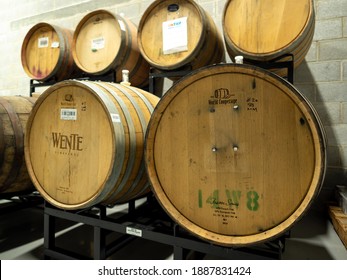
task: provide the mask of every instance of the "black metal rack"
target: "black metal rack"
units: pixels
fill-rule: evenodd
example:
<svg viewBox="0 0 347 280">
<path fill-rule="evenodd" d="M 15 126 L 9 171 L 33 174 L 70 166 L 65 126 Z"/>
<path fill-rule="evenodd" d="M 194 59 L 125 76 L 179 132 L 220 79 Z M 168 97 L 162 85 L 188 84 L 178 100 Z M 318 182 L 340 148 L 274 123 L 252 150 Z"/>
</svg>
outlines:
<svg viewBox="0 0 347 280">
<path fill-rule="evenodd" d="M 282 77 L 292 84 L 294 83 L 294 55 L 292 54 L 285 54 L 283 55 L 278 57 L 272 60 L 266 61 L 257 61 L 244 59 L 244 62 L 248 64 L 254 65 L 268 70 L 275 69 L 286 69 L 288 74 Z"/>
<path fill-rule="evenodd" d="M 167 71 L 161 70 L 160 71 L 152 67 L 150 68 L 149 77 L 149 92 L 153 94 L 155 94 L 155 87 L 156 79 L 161 78 L 159 79 L 168 78 L 176 78 L 178 79 L 188 74 L 192 71 L 191 67 L 188 66 L 184 68 L 186 69 L 180 69 Z M 160 96 L 156 95 L 159 97 L 162 97 Z"/>
<path fill-rule="evenodd" d="M 27 191 L 25 192 L 17 192 L 7 193 L 9 194 L 4 193 L 0 194 L 0 200 L 4 200 L 4 202 L 0 204 L 0 216 L 8 214 L 8 213 L 31 207 L 35 207 L 43 204 L 44 200 L 43 199 L 36 191 L 28 193 Z"/>
<path fill-rule="evenodd" d="M 128 213 L 117 213 L 117 217 L 113 217 L 107 214 L 107 207 L 98 205 L 91 208 L 78 211 L 68 211 L 56 208 L 46 202 L 44 209 L 44 253 L 46 258 L 61 259 L 94 259 L 103 260 L 109 257 L 118 250 L 136 238 L 140 238 L 171 246 L 173 249 L 173 259 L 178 260 L 185 259 L 191 251 L 197 254 L 194 256 L 202 256 L 209 254 L 224 258 L 234 258 L 239 259 L 248 255 L 252 259 L 281 259 L 285 246 L 285 239 L 289 236 L 286 234 L 272 241 L 249 247 L 233 248 L 212 244 L 192 235 L 182 228 L 168 217 L 155 200 L 154 198 L 148 198 L 146 202 L 135 209 L 135 201 L 128 202 Z M 55 245 L 55 226 L 56 218 L 64 219 L 93 227 L 93 256 L 82 256 Z M 112 232 L 116 232 L 122 234 L 117 240 L 109 244 L 106 241 L 106 235 Z"/>
<path fill-rule="evenodd" d="M 282 77 L 292 84 L 294 83 L 294 54 L 285 54 L 272 60 L 266 61 L 257 61 L 244 59 L 245 64 L 248 64 L 260 67 L 267 70 L 282 69 L 286 69 L 287 74 Z M 152 67 L 150 68 L 149 77 L 149 92 L 155 95 L 155 87 L 156 79 L 171 78 L 175 78 L 179 79 L 193 71 L 189 65 L 182 69 L 172 70 L 159 70 Z"/>
<path fill-rule="evenodd" d="M 75 77 L 76 80 L 83 80 L 98 81 L 111 82 L 115 82 L 115 72 L 109 72 L 103 75 L 90 75 L 86 73 L 82 73 L 79 77 Z M 48 81 L 39 81 L 32 79 L 30 81 L 30 89 L 29 93 L 30 97 L 35 92 L 35 88 L 40 87 L 46 87 L 54 85 L 57 81 L 53 79 Z"/>
</svg>

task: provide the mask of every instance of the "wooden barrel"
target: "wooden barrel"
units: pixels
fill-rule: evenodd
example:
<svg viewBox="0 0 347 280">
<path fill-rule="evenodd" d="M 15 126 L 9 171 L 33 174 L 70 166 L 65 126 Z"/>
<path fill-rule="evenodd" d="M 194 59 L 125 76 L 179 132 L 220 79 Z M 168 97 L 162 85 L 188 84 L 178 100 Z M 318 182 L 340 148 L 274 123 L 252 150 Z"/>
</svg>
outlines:
<svg viewBox="0 0 347 280">
<path fill-rule="evenodd" d="M 313 0 L 292 1 L 290 0 L 270 0 L 262 1 L 250 0 L 246 1 L 242 0 L 230 0 L 225 3 L 223 19 L 223 29 L 225 42 L 227 51 L 231 57 L 242 55 L 245 59 L 256 62 L 261 62 L 275 60 L 286 54 L 290 54 L 294 55 L 294 68 L 302 63 L 312 43 L 315 27 L 315 17 Z"/>
<path fill-rule="evenodd" d="M 24 158 L 24 134 L 29 115 L 35 102 L 36 98 L 20 96 L 1 96 L 0 99 L 0 196 L 11 194 L 16 194 L 29 193 L 35 190 L 28 173 L 27 170 Z"/>
<path fill-rule="evenodd" d="M 24 39 L 21 50 L 21 60 L 23 69 L 29 77 L 35 80 L 48 82 L 52 80 L 59 81 L 70 78 L 75 77 L 78 73 L 76 65 L 74 63 L 71 51 L 72 36 L 73 32 L 68 29 L 42 22 L 35 25 L 29 30 Z"/>
<path fill-rule="evenodd" d="M 225 61 L 225 53 L 223 39 L 210 15 L 199 5 L 195 1 L 189 0 L 156 0 L 147 9 L 141 18 L 138 30 L 138 39 L 140 50 L 144 58 L 154 67 L 163 70 L 174 70 L 182 68 L 187 68 L 196 69 L 205 66 Z M 186 40 L 186 44 L 181 42 L 182 38 Z M 179 48 L 182 43 L 186 48 Z M 175 41 L 175 37 L 179 42 Z"/>
<path fill-rule="evenodd" d="M 36 188 L 46 201 L 57 207 L 64 209 L 79 209 L 89 207 L 99 203 L 106 204 L 117 204 L 146 194 L 150 191 L 144 165 L 143 154 L 145 133 L 152 111 L 159 98 L 138 88 L 113 83 L 76 81 L 70 80 L 58 83 L 48 89 L 38 98 L 28 121 L 25 140 L 25 157 L 28 168 L 29 174 Z"/>
<path fill-rule="evenodd" d="M 72 51 L 74 59 L 79 68 L 86 73 L 93 75 L 103 75 L 115 70 L 116 82 L 122 82 L 122 70 L 125 69 L 129 70 L 129 79 L 132 85 L 138 87 L 142 87 L 148 85 L 149 73 L 149 65 L 140 53 L 137 42 L 137 26 L 129 20 L 105 10 L 96 10 L 84 16 L 77 26 L 74 33 L 73 40 L 73 49 Z"/>
<path fill-rule="evenodd" d="M 307 99 L 288 82 L 271 72 L 254 66 L 231 64 L 222 64 L 199 69 L 181 79 L 163 96 L 152 115 L 147 131 L 145 149 L 145 161 L 153 191 L 161 205 L 176 222 L 199 237 L 214 243 L 226 246 L 243 246 L 266 241 L 281 235 L 302 217 L 319 192 L 325 175 L 326 153 L 325 135 L 317 113 Z"/>
</svg>

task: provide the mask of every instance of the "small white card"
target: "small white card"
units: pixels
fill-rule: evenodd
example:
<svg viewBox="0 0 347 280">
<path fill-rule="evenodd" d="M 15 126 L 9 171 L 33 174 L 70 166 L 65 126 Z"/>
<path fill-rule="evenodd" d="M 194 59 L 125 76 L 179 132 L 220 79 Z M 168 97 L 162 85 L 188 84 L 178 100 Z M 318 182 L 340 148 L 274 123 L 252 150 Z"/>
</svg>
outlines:
<svg viewBox="0 0 347 280">
<path fill-rule="evenodd" d="M 142 237 L 142 230 L 136 229 L 137 228 L 126 227 L 126 233 L 134 236 L 141 237 Z"/>
<path fill-rule="evenodd" d="M 57 41 L 53 42 L 52 41 L 51 48 L 59 48 L 59 42 Z"/>
<path fill-rule="evenodd" d="M 61 120 L 77 120 L 77 109 L 68 109 L 62 108 L 61 111 Z"/>
<path fill-rule="evenodd" d="M 187 17 L 180 18 L 164 22 L 163 22 L 162 26 L 163 36 L 163 54 L 169 54 L 176 53 L 188 50 L 188 42 L 187 21 Z"/>
<path fill-rule="evenodd" d="M 104 48 L 105 46 L 105 39 L 103 37 L 100 37 L 92 39 L 91 45 L 91 49 L 94 50 L 99 50 Z"/>
<path fill-rule="evenodd" d="M 117 114 L 111 113 L 111 116 L 112 122 L 116 123 L 120 123 L 121 122 L 121 118 L 120 118 L 119 114 Z"/>
<path fill-rule="evenodd" d="M 48 47 L 49 43 L 49 38 L 47 37 L 42 37 L 38 39 L 38 48 L 44 48 Z"/>
</svg>

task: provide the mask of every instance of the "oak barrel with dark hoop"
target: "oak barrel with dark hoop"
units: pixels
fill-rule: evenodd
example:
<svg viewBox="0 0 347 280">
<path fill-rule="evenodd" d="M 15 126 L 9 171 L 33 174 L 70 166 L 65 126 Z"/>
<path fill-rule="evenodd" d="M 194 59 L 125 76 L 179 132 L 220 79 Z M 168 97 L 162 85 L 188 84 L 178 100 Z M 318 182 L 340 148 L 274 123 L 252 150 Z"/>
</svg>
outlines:
<svg viewBox="0 0 347 280">
<path fill-rule="evenodd" d="M 163 70 L 174 70 L 183 68 L 194 69 L 213 64 L 225 61 L 225 52 L 223 39 L 212 18 L 201 6 L 194 1 L 190 0 L 156 0 L 146 10 L 141 18 L 138 29 L 138 39 L 140 51 L 145 59 L 154 67 Z M 177 38 L 181 39 L 184 35 L 187 41 L 185 50 L 181 49 L 176 51 L 174 49 L 175 43 L 177 46 L 181 43 L 174 42 L 173 48 L 172 52 L 168 43 L 167 53 L 164 52 L 164 43 Z M 186 26 L 181 30 L 187 30 L 184 34 L 179 29 L 177 35 L 170 36 L 170 32 L 166 40 L 163 36 L 163 23 L 168 22 L 168 32 L 175 26 Z"/>
<path fill-rule="evenodd" d="M 291 228 L 306 212 L 320 191 L 325 174 L 326 164 L 326 147 L 324 131 L 318 115 L 311 104 L 300 92 L 284 79 L 268 71 L 254 66 L 233 64 L 222 64 L 199 69 L 186 76 L 173 85 L 161 99 L 152 115 L 147 131 L 145 149 L 146 166 L 153 192 L 164 209 L 177 223 L 200 238 L 225 246 L 244 246 L 267 241 L 279 236 Z"/>
<path fill-rule="evenodd" d="M 73 31 L 62 27 L 43 22 L 41 22 L 33 26 L 26 35 L 23 41 L 21 51 L 21 60 L 23 69 L 29 77 L 35 80 L 47 82 L 48 81 L 60 81 L 66 79 L 73 78 L 78 75 L 78 71 L 73 59 L 71 48 Z"/>
<path fill-rule="evenodd" d="M 72 51 L 75 62 L 81 70 L 88 74 L 95 75 L 103 75 L 113 71 L 116 77 L 115 82 L 122 82 L 122 70 L 129 70 L 129 79 L 132 85 L 138 87 L 143 87 L 148 85 L 149 69 L 149 65 L 146 60 L 142 57 L 138 47 L 137 36 L 137 26 L 130 20 L 117 14 L 112 13 L 106 10 L 96 10 L 85 15 L 78 24 L 75 30 L 73 38 L 73 46 Z"/>
<path fill-rule="evenodd" d="M 244 58 L 254 62 L 266 62 L 277 59 L 280 61 L 289 60 L 290 58 L 283 59 L 279 57 L 289 54 L 294 55 L 294 67 L 298 67 L 303 61 L 311 46 L 315 29 L 315 16 L 313 0 L 292 1 L 290 0 L 270 0 L 262 1 L 250 0 L 246 1 L 240 0 L 228 0 L 225 4 L 223 18 L 223 32 L 227 51 L 231 57 L 242 55 Z M 276 71 L 282 75 L 284 71 Z"/>
<path fill-rule="evenodd" d="M 146 129 L 152 112 L 159 98 L 147 92 L 137 88 L 114 83 L 77 81 L 70 80 L 58 83 L 46 90 L 38 99 L 30 115 L 26 131 L 25 144 L 25 157 L 28 168 L 29 174 L 36 188 L 47 201 L 57 207 L 64 209 L 80 209 L 90 207 L 99 203 L 107 205 L 122 203 L 143 196 L 150 192 L 148 180 L 145 170 L 143 158 L 144 141 Z"/>
<path fill-rule="evenodd" d="M 1 96 L 0 99 L 0 196 L 5 195 L 26 194 L 35 190 L 27 170 L 24 157 L 24 134 L 29 116 L 36 99 L 32 97 L 18 96 Z"/>
</svg>

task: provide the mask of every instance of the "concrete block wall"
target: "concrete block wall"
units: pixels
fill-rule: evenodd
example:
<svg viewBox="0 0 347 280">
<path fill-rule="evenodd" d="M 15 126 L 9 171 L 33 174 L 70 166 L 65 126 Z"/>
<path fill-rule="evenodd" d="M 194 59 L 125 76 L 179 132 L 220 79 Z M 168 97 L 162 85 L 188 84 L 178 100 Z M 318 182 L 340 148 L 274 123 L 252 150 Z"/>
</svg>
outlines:
<svg viewBox="0 0 347 280">
<path fill-rule="evenodd" d="M 317 111 L 323 124 L 326 133 L 328 162 L 326 176 L 320 199 L 320 203 L 322 204 L 329 199 L 336 184 L 347 184 L 346 174 L 347 162 L 347 103 L 347 81 L 346 77 L 347 67 L 347 0 L 315 0 L 315 15 L 316 19 L 315 32 L 311 48 L 303 64 L 296 70 L 294 83 L 296 87 L 308 97 Z"/>
<path fill-rule="evenodd" d="M 320 116 L 326 132 L 328 160 L 326 178 L 317 204 L 322 205 L 331 198 L 335 184 L 347 184 L 347 0 L 314 0 L 316 21 L 314 38 L 309 52 L 305 60 L 295 72 L 295 78 L 294 85 L 310 100 Z M 29 95 L 29 79 L 22 68 L 20 57 L 21 47 L 24 37 L 31 27 L 40 22 L 46 22 L 74 30 L 78 23 L 84 15 L 97 9 L 107 9 L 118 14 L 122 13 L 138 25 L 142 15 L 153 0 L 15 0 L 0 0 L 1 5 L 0 16 L 0 95 Z M 222 16 L 226 0 L 196 0 L 206 11 L 210 13 L 222 33 Z M 230 58 L 226 54 L 228 63 Z"/>
</svg>

